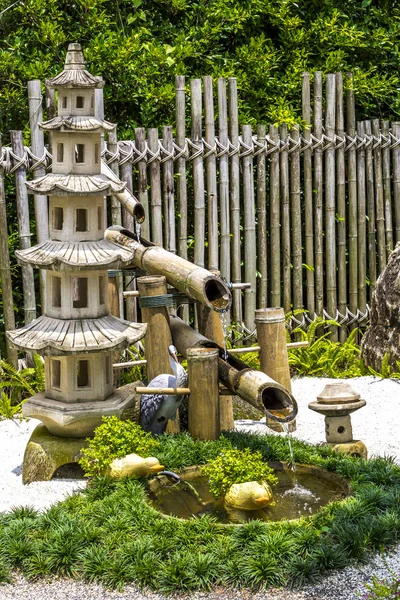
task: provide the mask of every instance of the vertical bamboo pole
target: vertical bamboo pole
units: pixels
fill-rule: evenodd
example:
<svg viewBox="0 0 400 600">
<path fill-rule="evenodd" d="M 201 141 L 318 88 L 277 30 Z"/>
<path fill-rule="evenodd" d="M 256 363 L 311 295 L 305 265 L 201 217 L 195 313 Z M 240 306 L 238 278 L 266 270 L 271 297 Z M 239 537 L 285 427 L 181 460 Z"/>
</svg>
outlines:
<svg viewBox="0 0 400 600">
<path fill-rule="evenodd" d="M 291 224 L 292 238 L 291 242 L 292 250 L 293 278 L 293 293 L 292 300 L 294 309 L 303 308 L 302 267 L 303 262 L 302 255 L 302 234 L 301 230 L 302 226 L 301 211 L 300 171 L 300 152 L 296 145 L 300 142 L 299 127 L 295 125 L 290 132 L 290 136 L 294 144 L 294 148 L 290 156 L 290 194 Z"/>
<path fill-rule="evenodd" d="M 394 213 L 395 235 L 395 241 L 396 243 L 400 241 L 400 150 L 399 146 L 395 146 L 392 151 L 393 171 L 393 191 Z M 391 126 L 392 128 L 392 133 L 395 138 L 400 138 L 400 122 L 392 122 Z"/>
<path fill-rule="evenodd" d="M 15 177 L 19 239 L 19 245 L 20 249 L 31 248 L 30 229 L 29 204 L 26 183 L 26 167 L 22 164 L 14 171 Z M 25 265 L 21 267 L 23 288 L 25 324 L 31 323 L 36 317 L 36 305 L 34 279 L 33 269 L 31 265 Z M 10 132 L 12 152 L 19 158 L 23 158 L 25 153 L 23 143 L 22 132 L 14 130 Z M 14 167 L 18 164 L 16 159 L 12 159 Z"/>
<path fill-rule="evenodd" d="M 122 318 L 124 318 L 123 290 L 123 281 L 122 276 L 118 275 L 117 277 L 110 277 L 108 286 L 109 294 L 109 301 L 112 307 L 113 314 Z M 115 196 L 111 196 L 111 219 L 112 225 L 122 225 L 122 208 L 120 203 Z M 114 155 L 117 155 L 118 151 L 117 135 L 116 128 L 108 133 L 107 145 L 108 151 Z M 119 177 L 119 165 L 118 158 L 113 158 L 109 164 L 110 168 L 117 177 Z"/>
<path fill-rule="evenodd" d="M 388 255 L 393 249 L 393 223 L 392 216 L 391 193 L 391 178 L 390 155 L 390 151 L 389 147 L 390 143 L 389 130 L 389 121 L 382 121 L 382 135 L 389 140 L 388 142 L 382 150 L 383 181 L 384 191 L 385 222 L 386 240 L 386 246 Z"/>
<path fill-rule="evenodd" d="M 291 308 L 291 260 L 290 237 L 290 209 L 289 186 L 289 177 L 288 154 L 287 144 L 288 140 L 287 125 L 281 125 L 279 128 L 280 138 L 283 145 L 280 155 L 280 187 L 281 209 L 282 237 L 282 266 L 283 296 L 283 306 L 286 314 Z"/>
<path fill-rule="evenodd" d="M 256 249 L 255 216 L 254 187 L 253 182 L 253 159 L 252 152 L 246 150 L 242 159 L 243 181 L 244 215 L 244 254 L 246 258 L 244 266 L 244 271 L 245 281 L 251 283 L 251 288 L 244 291 L 244 321 L 245 325 L 250 331 L 254 331 L 254 313 L 256 306 Z M 245 146 L 252 148 L 252 132 L 250 124 L 242 126 L 242 138 Z"/>
<path fill-rule="evenodd" d="M 221 230 L 220 247 L 220 270 L 223 277 L 230 282 L 231 278 L 230 232 L 229 195 L 229 162 L 228 151 L 225 154 L 221 155 L 219 160 L 220 194 L 220 226 Z M 219 124 L 219 141 L 223 147 L 228 147 L 228 118 L 227 109 L 226 80 L 223 78 L 218 78 L 218 102 Z"/>
<path fill-rule="evenodd" d="M 137 177 L 138 193 L 138 201 L 142 204 L 145 214 L 145 220 L 141 226 L 141 231 L 144 238 L 150 240 L 150 229 L 151 217 L 149 207 L 147 171 L 146 142 L 145 129 L 143 128 L 135 128 L 135 147 L 140 156 L 144 154 L 142 159 L 137 161 L 137 169 L 138 173 Z"/>
<path fill-rule="evenodd" d="M 193 159 L 193 176 L 194 198 L 194 261 L 199 267 L 205 267 L 205 201 L 204 180 L 203 155 L 199 152 L 197 157 Z M 197 148 L 202 148 L 202 102 L 201 79 L 193 79 L 191 82 L 191 107 L 192 127 L 191 136 L 192 142 Z"/>
<path fill-rule="evenodd" d="M 379 119 L 372 119 L 372 134 L 374 137 L 373 158 L 375 187 L 376 209 L 377 244 L 378 272 L 378 276 L 382 271 L 386 264 L 386 253 L 385 230 L 384 205 L 383 177 L 382 168 L 382 157 L 380 139 L 380 134 Z"/>
<path fill-rule="evenodd" d="M 10 260 L 8 244 L 8 235 L 7 216 L 5 195 L 4 176 L 4 170 L 1 162 L 2 150 L 2 143 L 0 134 L 0 279 L 3 302 L 4 331 L 15 330 L 15 322 L 10 264 Z M 7 361 L 16 369 L 18 365 L 18 356 L 17 352 L 11 345 L 6 337 Z"/>
<path fill-rule="evenodd" d="M 367 259 L 366 250 L 366 190 L 365 167 L 365 149 L 364 145 L 360 144 L 357 154 L 357 171 L 358 213 L 358 262 L 359 266 L 358 273 L 358 307 L 362 313 L 365 313 L 367 300 L 366 297 L 366 265 Z M 361 122 L 357 122 L 357 134 L 360 138 L 364 138 L 364 124 Z"/>
<path fill-rule="evenodd" d="M 358 254 L 357 225 L 358 221 L 357 194 L 357 167 L 356 144 L 350 141 L 347 153 L 347 170 L 348 192 L 348 233 L 349 239 L 348 246 L 349 282 L 348 286 L 349 306 L 351 313 L 355 316 L 358 306 Z M 351 73 L 347 73 L 348 87 L 346 94 L 347 131 L 350 138 L 355 139 L 356 133 L 355 104 L 355 99 L 353 87 L 353 77 Z"/>
<path fill-rule="evenodd" d="M 31 136 L 31 149 L 34 156 L 41 158 L 45 153 L 43 132 L 39 127 L 39 123 L 43 122 L 42 107 L 42 100 L 41 85 L 39 80 L 33 80 L 28 82 L 29 115 Z M 48 208 L 47 196 L 43 195 L 35 194 L 34 201 L 36 228 L 36 235 L 38 244 L 45 241 L 49 238 L 49 231 Z M 46 286 L 46 271 L 42 268 L 39 272 L 40 282 L 40 293 L 42 312 L 45 312 Z M 45 166 L 41 165 L 34 169 L 33 174 L 35 179 L 46 174 Z"/>
<path fill-rule="evenodd" d="M 103 88 L 99 88 L 94 90 L 94 113 L 96 118 L 100 120 L 104 120 L 104 97 Z M 108 197 L 104 196 L 104 226 L 106 229 L 108 225 L 107 204 L 107 198 Z M 101 133 L 101 152 L 102 156 L 105 149 L 105 144 L 104 133 Z M 50 90 L 50 92 L 54 92 L 54 90 Z M 47 93 L 47 87 L 46 89 L 46 95 Z M 49 115 L 48 113 L 48 118 L 50 118 Z"/>
<path fill-rule="evenodd" d="M 46 112 L 47 120 L 53 119 L 56 115 L 55 92 L 54 88 L 49 88 L 46 86 L 45 90 L 45 94 Z M 52 136 L 49 136 L 48 145 L 50 154 L 52 154 Z M 104 90 L 100 89 L 95 91 L 95 99 L 97 92 L 101 92 L 101 101 L 103 98 L 102 94 Z M 103 106 L 103 119 L 104 117 L 104 104 Z M 102 137 L 104 140 L 104 133 Z"/>
<path fill-rule="evenodd" d="M 314 75 L 314 135 L 321 143 L 314 150 L 314 195 L 315 249 L 315 294 L 316 312 L 318 316 L 322 316 L 324 307 L 323 254 L 323 186 L 322 165 L 322 72 L 316 72 Z"/>
<path fill-rule="evenodd" d="M 232 246 L 232 266 L 231 270 L 233 283 L 237 283 L 241 282 L 241 246 L 240 223 L 240 181 L 239 148 L 238 150 L 239 138 L 238 103 L 237 86 L 237 82 L 236 78 L 228 78 L 228 102 L 229 124 L 229 134 L 231 145 L 238 151 L 232 151 L 233 153 L 230 159 L 230 195 Z M 240 290 L 233 290 L 233 318 L 236 323 L 242 323 L 242 299 Z"/>
<path fill-rule="evenodd" d="M 261 371 L 265 373 L 271 378 L 282 385 L 291 393 L 291 384 L 290 371 L 288 359 L 285 320 L 285 316 L 283 308 L 266 308 L 257 310 L 256 309 L 255 320 L 257 331 L 257 339 L 260 350 L 259 354 Z M 266 416 L 266 423 L 269 428 L 282 433 L 283 429 L 282 425 L 271 419 Z M 293 420 L 289 425 L 291 431 L 296 430 L 296 424 Z"/>
<path fill-rule="evenodd" d="M 335 74 L 327 74 L 326 79 L 326 100 L 325 129 L 328 139 L 333 141 L 332 145 L 328 146 L 325 151 L 325 228 L 326 253 L 325 260 L 327 309 L 328 313 L 332 318 L 336 319 L 337 303 L 336 264 L 336 237 L 335 232 L 336 214 L 335 191 L 335 146 L 334 142 L 336 118 L 335 117 L 336 99 L 335 95 L 336 89 L 335 85 L 336 81 Z M 330 340 L 337 341 L 338 333 L 336 328 L 332 328 Z"/>
<path fill-rule="evenodd" d="M 338 138 L 343 139 L 343 143 L 336 151 L 336 184 L 337 214 L 338 218 L 337 229 L 338 263 L 338 310 L 344 316 L 346 312 L 347 300 L 347 277 L 346 254 L 346 185 L 345 162 L 345 142 L 344 119 L 343 88 L 343 83 L 342 72 L 336 73 L 336 130 Z M 346 332 L 342 327 L 339 332 L 340 341 L 343 343 L 346 338 Z"/>
<path fill-rule="evenodd" d="M 176 160 L 178 210 L 180 215 L 179 223 L 178 244 L 178 255 L 187 259 L 187 195 L 186 172 L 186 157 L 183 155 Z M 184 149 L 186 141 L 185 110 L 185 76 L 176 76 L 175 80 L 176 90 L 176 142 L 179 148 Z"/>
<path fill-rule="evenodd" d="M 141 307 L 142 322 L 147 323 L 147 329 L 145 337 L 145 352 L 147 363 L 147 378 L 150 381 L 159 374 L 172 374 L 169 359 L 168 347 L 172 344 L 168 310 L 165 306 L 158 306 L 156 307 Z M 167 286 L 165 276 L 144 276 L 137 279 L 138 290 L 141 297 L 158 296 L 163 296 L 167 294 Z M 179 432 L 180 427 L 179 422 L 179 416 L 177 411 L 176 421 L 168 421 L 167 430 L 170 433 Z"/>
<path fill-rule="evenodd" d="M 257 307 L 262 308 L 267 307 L 267 279 L 268 275 L 267 268 L 267 240 L 266 195 L 266 156 L 265 149 L 257 155 L 257 250 L 257 268 L 260 275 L 257 293 Z M 266 130 L 265 125 L 257 125 L 257 139 L 259 143 L 265 145 L 266 139 Z"/>
<path fill-rule="evenodd" d="M 273 151 L 270 155 L 270 184 L 269 188 L 270 198 L 270 244 L 271 292 L 270 294 L 272 306 L 281 306 L 281 266 L 280 217 L 280 163 L 279 144 L 278 149 Z M 278 144 L 279 140 L 277 128 L 273 125 L 269 125 L 269 137 L 272 143 Z"/>
<path fill-rule="evenodd" d="M 164 201 L 164 214 L 165 234 L 164 238 L 166 242 L 166 249 L 176 255 L 176 242 L 175 219 L 175 208 L 174 185 L 174 175 L 173 158 L 166 160 L 163 164 Z M 165 126 L 163 129 L 163 145 L 166 151 L 172 154 L 173 150 L 173 145 L 172 126 Z"/>
<path fill-rule="evenodd" d="M 120 165 L 120 176 L 122 181 L 126 182 L 126 188 L 133 193 L 133 182 L 132 163 L 128 161 Z M 125 300 L 125 313 L 127 321 L 136 322 L 137 320 L 137 299 L 133 297 L 127 297 Z M 124 207 L 122 210 L 122 221 L 123 227 L 131 231 L 134 231 L 134 218 Z M 124 286 L 125 290 L 130 291 L 136 290 L 136 280 L 130 276 L 125 276 L 124 281 Z M 128 147 L 123 144 L 122 149 L 128 151 Z"/>
<path fill-rule="evenodd" d="M 151 241 L 157 245 L 163 246 L 162 213 L 161 179 L 160 174 L 160 168 L 158 135 L 158 131 L 155 127 L 148 130 L 148 145 L 149 149 L 153 155 L 156 155 L 156 158 L 151 157 L 148 162 L 150 177 L 150 198 L 151 220 Z"/>
<path fill-rule="evenodd" d="M 219 414 L 218 362 L 218 349 L 210 348 L 189 348 L 187 351 L 188 369 L 188 375 L 190 391 L 188 422 L 189 432 L 193 438 L 203 440 L 216 440 L 220 437 Z"/>
<path fill-rule="evenodd" d="M 207 195 L 208 221 L 208 270 L 218 270 L 218 210 L 217 187 L 216 162 L 216 157 L 215 153 L 206 148 L 207 157 L 206 162 Z M 215 143 L 214 101 L 212 76 L 206 76 L 203 78 L 204 92 L 205 137 L 206 143 L 212 148 Z"/>
<path fill-rule="evenodd" d="M 367 203 L 367 216 L 368 238 L 368 278 L 370 283 L 369 294 L 369 302 L 371 302 L 373 293 L 376 286 L 376 280 L 377 276 L 376 269 L 376 242 L 375 207 L 374 180 L 373 160 L 372 141 L 372 134 L 371 121 L 365 121 L 364 125 L 367 142 L 365 153 L 366 157 L 366 181 Z"/>
<path fill-rule="evenodd" d="M 303 152 L 304 191 L 305 233 L 305 259 L 307 267 L 306 276 L 307 286 L 306 305 L 310 318 L 314 318 L 315 310 L 314 253 L 313 214 L 313 195 L 312 172 L 312 152 L 311 148 L 305 148 Z M 310 88 L 310 78 L 309 73 L 305 72 L 302 75 L 302 118 L 306 125 L 303 129 L 302 135 L 306 143 L 311 142 L 311 111 Z"/>
</svg>

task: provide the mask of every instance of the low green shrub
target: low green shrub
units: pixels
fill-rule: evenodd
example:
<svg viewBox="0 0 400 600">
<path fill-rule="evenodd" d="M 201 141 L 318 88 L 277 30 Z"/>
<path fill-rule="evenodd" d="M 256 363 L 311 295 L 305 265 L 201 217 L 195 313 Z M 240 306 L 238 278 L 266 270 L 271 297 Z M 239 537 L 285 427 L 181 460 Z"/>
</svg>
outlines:
<svg viewBox="0 0 400 600">
<path fill-rule="evenodd" d="M 360 597 L 364 600 L 394 600 L 400 598 L 400 574 L 392 573 L 392 578 L 381 579 L 374 574 L 372 584 L 365 584 L 365 591 Z"/>
<path fill-rule="evenodd" d="M 150 433 L 144 432 L 142 428 L 136 423 L 129 421 L 123 421 L 115 416 L 110 417 L 103 417 L 101 426 L 96 428 L 94 437 L 89 439 L 89 447 L 82 450 L 82 457 L 79 462 L 86 476 L 92 476 L 102 474 L 114 459 L 119 458 L 131 453 L 136 453 L 143 457 L 151 456 L 159 446 L 158 441 L 154 439 Z"/>
<path fill-rule="evenodd" d="M 232 449 L 227 449 L 222 452 L 209 464 L 202 467 L 202 472 L 208 477 L 210 489 L 214 496 L 217 497 L 227 492 L 231 485 L 243 483 L 251 481 L 265 482 L 269 484 L 276 484 L 278 480 L 273 471 L 263 460 L 261 452 L 253 452 L 247 448 L 242 450 Z"/>
</svg>

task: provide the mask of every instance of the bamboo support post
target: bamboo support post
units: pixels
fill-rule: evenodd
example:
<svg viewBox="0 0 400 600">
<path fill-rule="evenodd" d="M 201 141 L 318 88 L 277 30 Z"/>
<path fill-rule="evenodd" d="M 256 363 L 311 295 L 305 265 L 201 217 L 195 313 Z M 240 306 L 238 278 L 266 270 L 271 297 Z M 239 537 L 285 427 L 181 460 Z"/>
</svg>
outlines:
<svg viewBox="0 0 400 600">
<path fill-rule="evenodd" d="M 336 73 L 336 132 L 339 139 L 343 141 L 336 151 L 336 189 L 337 211 L 337 251 L 338 273 L 338 309 L 341 315 L 346 315 L 347 299 L 347 267 L 346 263 L 347 259 L 346 254 L 346 184 L 345 161 L 345 142 L 344 119 L 343 86 L 343 82 L 342 73 Z M 346 338 L 346 332 L 342 327 L 339 332 L 340 341 L 343 343 Z"/>
<path fill-rule="evenodd" d="M 270 185 L 269 189 L 270 201 L 270 253 L 271 285 L 270 290 L 271 304 L 277 306 L 281 305 L 281 276 L 280 272 L 281 264 L 281 244 L 280 240 L 281 236 L 280 229 L 281 225 L 280 212 L 280 175 L 279 154 L 278 150 L 274 150 L 270 156 Z M 279 148 L 279 140 L 277 128 L 273 125 L 269 125 L 269 138 L 272 143 Z"/>
<path fill-rule="evenodd" d="M 357 151 L 357 191 L 358 203 L 357 207 L 358 215 L 358 227 L 357 231 L 358 249 L 358 307 L 361 312 L 365 314 L 367 301 L 366 294 L 366 278 L 367 274 L 366 269 L 367 257 L 366 234 L 366 189 L 365 166 L 365 149 L 364 145 L 360 145 Z M 359 138 L 364 139 L 364 124 L 361 122 L 357 122 L 357 134 Z"/>
<path fill-rule="evenodd" d="M 377 238 L 377 243 L 378 275 L 380 274 L 386 265 L 386 253 L 385 230 L 384 201 L 383 181 L 382 162 L 382 154 L 380 144 L 375 144 L 373 148 L 374 184 L 375 183 L 376 220 Z M 374 138 L 379 139 L 380 133 L 379 119 L 372 119 L 372 134 Z"/>
<path fill-rule="evenodd" d="M 131 322 L 137 322 L 137 303 L 135 299 L 138 294 L 136 291 L 136 279 L 130 276 L 124 276 L 124 289 L 128 291 L 122 291 L 122 295 L 125 300 L 125 315 L 127 320 Z M 126 188 L 131 192 L 133 192 L 133 181 L 132 164 L 129 160 L 120 164 L 120 176 L 122 181 L 126 182 Z M 124 207 L 122 210 L 122 224 L 124 228 L 133 231 L 135 227 L 134 217 Z M 128 147 L 122 146 L 122 150 L 128 151 Z M 145 221 L 147 224 L 148 220 Z"/>
<path fill-rule="evenodd" d="M 232 150 L 230 165 L 230 205 L 231 227 L 232 240 L 231 249 L 231 263 L 232 283 L 239 283 L 241 280 L 241 245 L 240 222 L 240 175 L 239 152 L 239 129 L 238 106 L 237 82 L 236 78 L 228 78 L 228 102 L 229 124 L 229 135 L 231 144 L 235 151 Z M 237 323 L 242 323 L 242 298 L 240 290 L 233 291 L 233 320 Z"/>
<path fill-rule="evenodd" d="M 111 314 L 119 317 L 124 318 L 124 308 L 122 292 L 123 292 L 123 278 L 119 274 L 118 276 L 109 277 L 108 283 L 109 297 L 109 302 L 111 306 Z M 116 129 L 108 132 L 107 145 L 108 151 L 114 156 L 108 165 L 115 176 L 119 178 L 118 147 Z M 122 209 L 121 204 L 115 196 L 111 196 L 111 221 L 112 225 L 122 225 Z"/>
<path fill-rule="evenodd" d="M 117 369 L 130 368 L 136 366 L 148 365 L 147 364 L 147 360 L 143 359 L 144 360 L 129 361 L 118 363 L 114 363 L 113 365 L 113 369 Z"/>
<path fill-rule="evenodd" d="M 155 127 L 148 130 L 148 147 L 152 157 L 148 161 L 150 177 L 150 199 L 151 221 L 151 239 L 156 245 L 163 246 L 162 212 L 161 182 L 160 175 L 160 165 L 159 146 L 158 131 Z"/>
<path fill-rule="evenodd" d="M 266 200 L 266 153 L 263 149 L 257 156 L 257 261 L 258 263 L 257 268 L 260 275 L 257 293 L 257 307 L 262 308 L 267 307 L 267 283 L 268 279 L 267 260 L 267 223 Z M 259 144 L 265 145 L 266 139 L 266 130 L 265 125 L 258 125 L 257 130 L 257 140 Z"/>
<path fill-rule="evenodd" d="M 374 180 L 373 155 L 373 151 L 372 147 L 373 143 L 371 121 L 366 120 L 364 125 L 367 143 L 365 151 L 366 159 L 366 184 L 367 206 L 368 249 L 368 279 L 370 283 L 369 288 L 369 303 L 371 302 L 373 293 L 376 286 L 377 272 L 376 260 L 377 256 L 376 239 L 375 201 Z"/>
<path fill-rule="evenodd" d="M 191 82 L 191 112 L 192 122 L 191 141 L 195 148 L 192 150 L 199 155 L 192 159 L 193 169 L 194 216 L 194 262 L 201 267 L 205 267 L 205 201 L 204 180 L 203 157 L 201 152 L 196 152 L 201 150 L 203 146 L 202 137 L 202 100 L 201 79 L 193 79 Z"/>
<path fill-rule="evenodd" d="M 393 238 L 393 224 L 391 198 L 392 194 L 391 189 L 391 178 L 390 155 L 390 130 L 388 121 L 382 121 L 382 135 L 388 142 L 382 149 L 383 184 L 384 188 L 384 199 L 385 221 L 386 243 L 387 252 L 388 254 L 394 249 Z"/>
<path fill-rule="evenodd" d="M 48 88 L 46 84 L 45 91 L 45 101 L 47 121 L 53 119 L 56 115 L 55 88 Z M 52 136 L 49 136 L 48 150 L 52 155 Z M 97 92 L 103 92 L 102 88 L 95 91 L 95 99 Z M 104 106 L 103 108 L 103 119 L 104 117 Z M 102 137 L 104 138 L 104 134 Z"/>
<path fill-rule="evenodd" d="M 164 306 L 156 307 L 141 307 L 142 322 L 147 323 L 147 329 L 145 337 L 145 354 L 147 362 L 147 378 L 150 381 L 159 374 L 173 374 L 170 365 L 168 348 L 172 342 L 171 332 L 170 330 L 168 309 Z M 137 283 L 140 296 L 162 296 L 167 294 L 166 278 L 163 276 L 145 276 L 137 278 Z M 176 421 L 168 421 L 167 430 L 170 433 L 179 432 L 180 427 L 179 422 L 179 415 L 177 410 Z"/>
<path fill-rule="evenodd" d="M 330 140 L 325 150 L 325 259 L 326 284 L 326 301 L 328 314 L 333 318 L 336 318 L 337 302 L 336 261 L 336 208 L 335 189 L 336 183 L 335 160 L 335 145 L 334 147 L 336 118 L 335 114 L 336 102 L 336 81 L 335 74 L 327 74 L 326 79 L 326 96 L 325 129 L 328 140 Z M 332 341 L 337 341 L 338 337 L 337 327 L 330 328 Z"/>
<path fill-rule="evenodd" d="M 173 159 L 169 158 L 163 162 L 164 205 L 164 233 L 165 244 L 168 251 L 176 255 L 176 242 L 175 219 L 175 207 L 174 184 L 174 174 Z M 173 149 L 173 145 L 172 126 L 165 126 L 163 129 L 163 146 L 167 153 L 169 153 L 172 157 Z"/>
<path fill-rule="evenodd" d="M 302 273 L 303 268 L 302 245 L 301 201 L 300 178 L 300 152 L 298 147 L 300 143 L 300 138 L 299 127 L 295 125 L 290 132 L 290 136 L 294 145 L 293 150 L 290 155 L 290 194 L 291 226 L 292 240 L 291 238 L 292 258 L 292 278 L 293 284 L 292 301 L 294 310 L 303 308 L 303 296 Z"/>
<path fill-rule="evenodd" d="M 216 440 L 220 437 L 219 410 L 218 360 L 218 349 L 210 348 L 197 347 L 187 349 L 188 375 L 190 390 L 190 396 L 188 406 L 188 426 L 189 432 L 193 438 L 204 440 Z"/>
<path fill-rule="evenodd" d="M 229 163 L 228 150 L 229 146 L 228 137 L 228 116 L 227 107 L 226 80 L 222 78 L 218 78 L 218 109 L 219 131 L 219 143 L 227 150 L 222 153 L 219 159 L 219 175 L 220 183 L 219 187 L 220 205 L 220 270 L 223 277 L 230 282 L 231 279 L 231 264 L 230 241 L 230 223 L 229 200 Z M 208 268 L 212 269 L 210 263 Z"/>
<path fill-rule="evenodd" d="M 283 308 L 266 308 L 256 310 L 255 320 L 257 331 L 257 338 L 260 348 L 260 354 L 259 352 L 261 370 L 273 379 L 282 385 L 291 393 L 291 384 L 290 371 L 288 359 L 285 322 L 285 316 Z M 267 415 L 266 420 L 267 426 L 273 430 L 280 432 L 284 431 L 282 425 L 272 420 Z M 290 431 L 294 431 L 297 427 L 294 419 L 290 424 Z"/>
<path fill-rule="evenodd" d="M 317 315 L 322 317 L 324 308 L 324 296 L 323 241 L 323 192 L 322 157 L 322 148 L 319 144 L 314 151 L 314 219 L 315 243 L 314 247 L 315 251 L 315 306 Z M 322 141 L 322 72 L 319 71 L 314 74 L 314 137 Z"/>
<path fill-rule="evenodd" d="M 135 393 L 140 395 L 147 394 L 173 395 L 186 395 L 190 394 L 190 388 L 161 388 L 141 386 L 135 388 Z"/>
<path fill-rule="evenodd" d="M 311 318 L 313 318 L 315 313 L 315 292 L 314 269 L 314 245 L 313 222 L 313 194 L 312 171 L 312 152 L 311 148 L 305 148 L 303 152 L 304 192 L 305 246 L 306 276 L 306 307 Z M 310 88 L 310 78 L 309 73 L 305 72 L 302 75 L 302 118 L 306 125 L 303 129 L 302 136 L 306 143 L 311 142 L 311 111 Z M 272 305 L 279 306 L 280 302 L 276 304 L 273 301 Z"/>
<path fill-rule="evenodd" d="M 15 176 L 16 195 L 19 237 L 19 249 L 31 248 L 30 218 L 29 213 L 29 204 L 26 184 L 26 168 L 23 162 L 14 170 Z M 25 324 L 31 323 L 36 317 L 36 304 L 34 278 L 33 269 L 31 265 L 23 265 L 21 268 L 22 272 Z M 22 132 L 14 130 L 10 132 L 12 152 L 18 159 L 13 159 L 13 164 L 15 168 L 20 160 L 24 158 L 25 152 L 23 143 Z"/>
<path fill-rule="evenodd" d="M 205 76 L 203 79 L 204 93 L 204 110 L 205 126 L 206 158 L 207 204 L 207 219 L 208 233 L 207 237 L 208 245 L 208 267 L 210 271 L 218 270 L 218 210 L 217 187 L 216 155 L 212 148 L 215 146 L 215 126 L 214 109 L 213 82 L 211 76 Z"/>
<path fill-rule="evenodd" d="M 282 145 L 280 156 L 280 187 L 282 235 L 282 270 L 283 292 L 283 305 L 285 312 L 289 312 L 291 307 L 291 259 L 290 236 L 290 207 L 289 184 L 288 144 L 288 134 L 286 125 L 280 125 L 279 130 L 280 138 Z"/>
<path fill-rule="evenodd" d="M 148 191 L 147 170 L 146 143 L 145 128 L 135 128 L 135 147 L 140 156 L 140 160 L 136 163 L 137 173 L 137 179 L 138 201 L 142 204 L 146 217 L 145 221 L 143 222 L 141 231 L 144 238 L 149 239 L 150 237 L 150 219 L 149 202 Z"/>
<path fill-rule="evenodd" d="M 395 145 L 392 150 L 393 172 L 393 194 L 394 214 L 395 236 L 395 243 L 400 242 L 400 148 Z M 393 122 L 391 123 L 393 137 L 398 139 L 400 136 L 400 122 Z"/>
<path fill-rule="evenodd" d="M 39 80 L 33 80 L 28 82 L 29 115 L 31 138 L 31 150 L 34 156 L 40 158 L 45 156 L 44 137 L 43 132 L 38 125 L 43 121 L 42 108 L 42 100 L 41 85 Z M 34 201 L 37 243 L 41 243 L 49 239 L 49 221 L 47 196 L 43 195 L 35 194 Z M 39 271 L 40 283 L 40 293 L 42 312 L 45 313 L 46 285 L 46 271 L 42 269 Z M 33 171 L 34 178 L 40 177 L 46 174 L 46 170 L 44 165 L 39 165 Z"/>
<path fill-rule="evenodd" d="M 256 307 L 256 240 L 255 217 L 254 189 L 253 162 L 252 151 L 244 150 L 242 159 L 243 181 L 244 217 L 244 254 L 246 258 L 244 265 L 244 273 L 245 281 L 251 283 L 251 287 L 244 290 L 244 321 L 245 325 L 250 331 L 254 331 L 254 311 Z M 244 125 L 242 128 L 242 138 L 245 148 L 252 148 L 253 146 L 251 125 Z"/>
<path fill-rule="evenodd" d="M 347 170 L 348 192 L 348 250 L 349 280 L 348 289 L 349 307 L 352 314 L 356 315 L 358 304 L 358 253 L 357 230 L 358 213 L 357 202 L 357 167 L 356 144 L 351 144 L 347 151 Z M 347 133 L 350 138 L 355 138 L 356 132 L 355 102 L 352 73 L 347 73 L 348 87 L 346 94 Z"/>
<path fill-rule="evenodd" d="M 15 321 L 13 297 L 8 240 L 7 212 L 6 207 L 4 177 L 4 170 L 0 161 L 0 280 L 3 304 L 4 328 L 5 332 L 15 329 Z M 6 335 L 6 340 L 7 360 L 14 368 L 18 368 L 18 355 L 17 350 L 13 348 Z M 2 143 L 0 134 L 0 158 L 2 155 Z"/>
</svg>

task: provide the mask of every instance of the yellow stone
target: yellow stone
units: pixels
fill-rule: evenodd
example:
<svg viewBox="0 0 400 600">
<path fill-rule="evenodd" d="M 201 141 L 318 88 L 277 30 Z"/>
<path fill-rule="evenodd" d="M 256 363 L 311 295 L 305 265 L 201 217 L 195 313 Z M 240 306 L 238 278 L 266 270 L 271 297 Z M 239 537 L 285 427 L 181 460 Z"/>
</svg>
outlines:
<svg viewBox="0 0 400 600">
<path fill-rule="evenodd" d="M 270 503 L 272 499 L 272 491 L 270 487 L 267 483 L 260 483 L 254 481 L 238 484 L 233 484 L 225 495 L 224 502 L 227 507 L 249 511 L 262 509 Z"/>
<path fill-rule="evenodd" d="M 346 443 L 336 444 L 332 444 L 333 450 L 337 452 L 347 454 L 354 457 L 366 459 L 368 458 L 368 453 L 367 449 L 365 445 L 362 441 L 353 440 L 353 441 Z"/>
</svg>

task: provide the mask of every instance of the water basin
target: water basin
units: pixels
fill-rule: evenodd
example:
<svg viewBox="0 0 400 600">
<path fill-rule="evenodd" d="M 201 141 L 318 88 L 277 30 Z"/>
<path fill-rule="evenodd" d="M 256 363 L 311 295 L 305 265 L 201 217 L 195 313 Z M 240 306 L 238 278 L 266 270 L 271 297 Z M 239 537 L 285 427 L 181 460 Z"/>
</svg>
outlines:
<svg viewBox="0 0 400 600">
<path fill-rule="evenodd" d="M 342 478 L 336 474 L 314 466 L 304 465 L 296 465 L 297 486 L 292 471 L 288 466 L 278 462 L 269 463 L 278 478 L 278 484 L 273 486 L 274 502 L 261 510 L 253 511 L 245 511 L 225 508 L 222 497 L 215 500 L 209 489 L 207 478 L 202 475 L 199 467 L 190 467 L 184 470 L 180 475 L 183 481 L 175 486 L 168 478 L 162 476 L 156 477 L 149 482 L 149 497 L 153 505 L 164 515 L 187 519 L 207 514 L 214 516 L 219 522 L 224 524 L 245 522 L 257 519 L 267 522 L 271 521 L 290 520 L 314 514 L 322 507 L 332 501 L 342 499 L 351 493 L 348 483 Z"/>
</svg>

